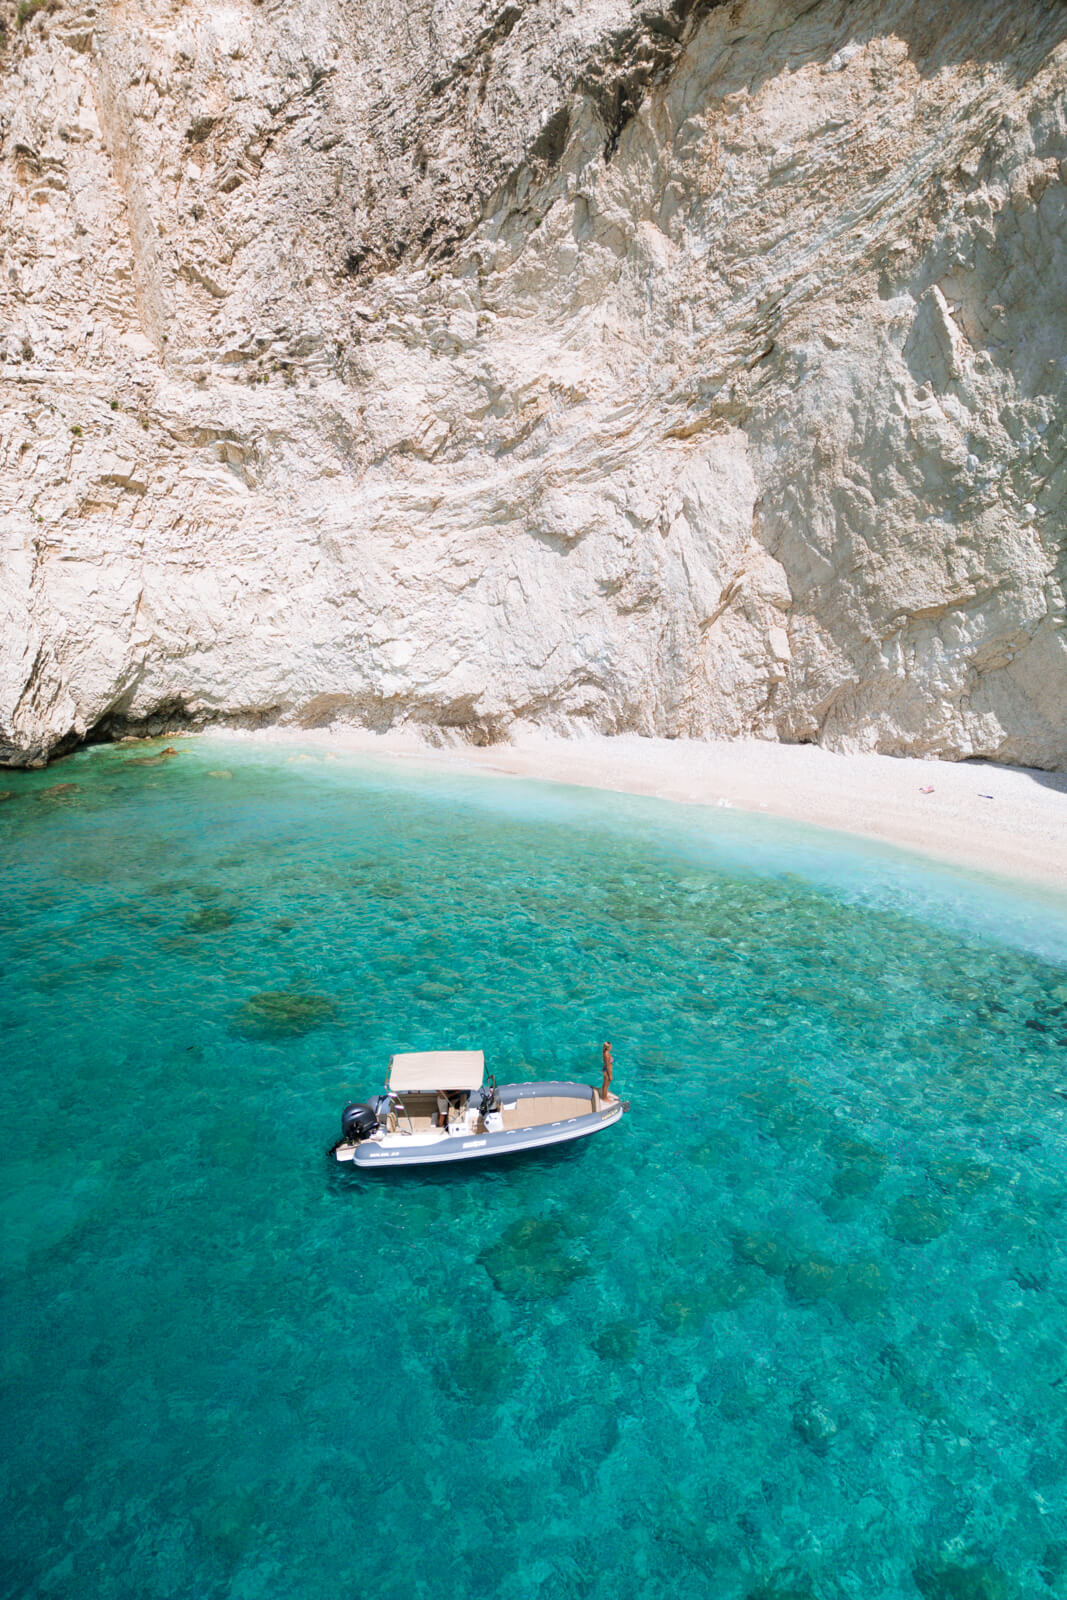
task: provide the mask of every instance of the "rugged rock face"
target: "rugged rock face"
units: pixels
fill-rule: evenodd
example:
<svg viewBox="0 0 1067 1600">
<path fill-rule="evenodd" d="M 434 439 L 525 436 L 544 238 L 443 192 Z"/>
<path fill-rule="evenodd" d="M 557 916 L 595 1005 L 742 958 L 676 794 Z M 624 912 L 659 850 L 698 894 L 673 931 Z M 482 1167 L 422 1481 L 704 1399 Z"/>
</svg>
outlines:
<svg viewBox="0 0 1067 1600">
<path fill-rule="evenodd" d="M 1058 0 L 645 0 L 302 0 L 299 6 L 199 0 L 0 1 L 7 22 L 0 73 L 0 524 L 0 756 L 34 763 L 96 728 L 202 720 L 407 723 L 493 741 L 517 725 L 819 741 L 836 748 L 1067 765 L 1067 428 L 1067 7 Z"/>
</svg>

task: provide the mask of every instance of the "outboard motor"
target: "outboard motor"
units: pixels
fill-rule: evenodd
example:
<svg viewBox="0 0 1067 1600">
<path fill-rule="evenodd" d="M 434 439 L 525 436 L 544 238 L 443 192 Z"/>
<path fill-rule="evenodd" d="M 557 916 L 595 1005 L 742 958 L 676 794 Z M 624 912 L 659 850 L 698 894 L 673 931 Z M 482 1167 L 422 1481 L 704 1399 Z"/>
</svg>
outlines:
<svg viewBox="0 0 1067 1600">
<path fill-rule="evenodd" d="M 342 1113 L 342 1142 L 356 1144 L 377 1132 L 379 1128 L 379 1121 L 373 1106 L 361 1103 L 351 1103 L 346 1105 Z"/>
</svg>

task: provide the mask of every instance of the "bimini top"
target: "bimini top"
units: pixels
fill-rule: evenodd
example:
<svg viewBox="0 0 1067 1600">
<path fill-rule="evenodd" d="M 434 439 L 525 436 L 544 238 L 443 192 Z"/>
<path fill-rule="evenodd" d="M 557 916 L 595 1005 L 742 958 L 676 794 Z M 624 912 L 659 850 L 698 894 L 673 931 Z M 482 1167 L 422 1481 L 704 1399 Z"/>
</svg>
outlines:
<svg viewBox="0 0 1067 1600">
<path fill-rule="evenodd" d="M 393 1055 L 390 1060 L 389 1089 L 401 1092 L 448 1090 L 470 1090 L 482 1086 L 484 1074 L 484 1055 L 482 1051 L 439 1051 Z"/>
</svg>

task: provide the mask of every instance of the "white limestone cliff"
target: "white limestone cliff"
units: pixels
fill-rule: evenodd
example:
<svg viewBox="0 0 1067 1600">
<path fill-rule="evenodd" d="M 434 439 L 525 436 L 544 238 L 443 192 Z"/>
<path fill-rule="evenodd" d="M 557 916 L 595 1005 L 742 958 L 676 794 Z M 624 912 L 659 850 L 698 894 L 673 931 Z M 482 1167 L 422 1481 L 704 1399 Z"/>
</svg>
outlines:
<svg viewBox="0 0 1067 1600">
<path fill-rule="evenodd" d="M 1067 190 L 1067 8 L 1057 0 L 855 0 L 408 0 L 264 1 L 3 1 L 0 80 L 0 761 L 35 763 L 95 730 L 217 721 L 406 725 L 487 743 L 523 726 L 820 742 L 832 748 L 1067 766 Z"/>
</svg>

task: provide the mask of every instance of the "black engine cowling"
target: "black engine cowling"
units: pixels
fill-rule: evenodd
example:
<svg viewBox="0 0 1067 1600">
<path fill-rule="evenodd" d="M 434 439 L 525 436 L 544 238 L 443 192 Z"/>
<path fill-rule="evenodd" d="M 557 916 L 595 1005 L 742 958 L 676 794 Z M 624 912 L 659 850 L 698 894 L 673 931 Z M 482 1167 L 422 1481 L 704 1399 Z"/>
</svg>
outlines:
<svg viewBox="0 0 1067 1600">
<path fill-rule="evenodd" d="M 342 1141 L 355 1144 L 377 1132 L 379 1127 L 379 1121 L 374 1109 L 369 1105 L 361 1103 L 349 1103 L 342 1112 Z"/>
</svg>

